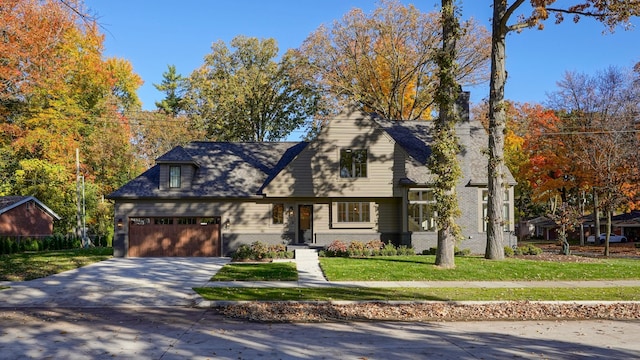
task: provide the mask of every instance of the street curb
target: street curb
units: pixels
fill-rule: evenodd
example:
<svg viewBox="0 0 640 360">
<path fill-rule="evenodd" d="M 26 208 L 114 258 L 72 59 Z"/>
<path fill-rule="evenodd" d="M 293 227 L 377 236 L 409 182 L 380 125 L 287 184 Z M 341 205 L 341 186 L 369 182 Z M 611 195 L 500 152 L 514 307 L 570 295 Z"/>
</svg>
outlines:
<svg viewBox="0 0 640 360">
<path fill-rule="evenodd" d="M 236 301 L 220 300 L 216 301 L 204 300 L 195 302 L 194 307 L 203 308 L 212 308 L 255 303 L 279 303 L 301 304 L 324 305 L 324 304 L 341 306 L 348 305 L 378 304 L 397 305 L 426 304 L 443 304 L 457 306 L 499 305 L 500 304 L 513 304 L 518 303 L 523 304 L 566 305 L 596 306 L 601 305 L 630 304 L 636 304 L 640 305 L 640 301 L 595 301 L 591 300 L 585 301 L 526 301 L 510 300 L 488 301 L 442 301 L 426 300 L 404 301 L 382 300 L 359 300 L 355 301 L 343 300 L 318 301 L 314 300 L 305 301 L 293 300 L 285 300 L 281 301 L 273 300 L 264 301 L 260 300 L 250 300 Z"/>
</svg>

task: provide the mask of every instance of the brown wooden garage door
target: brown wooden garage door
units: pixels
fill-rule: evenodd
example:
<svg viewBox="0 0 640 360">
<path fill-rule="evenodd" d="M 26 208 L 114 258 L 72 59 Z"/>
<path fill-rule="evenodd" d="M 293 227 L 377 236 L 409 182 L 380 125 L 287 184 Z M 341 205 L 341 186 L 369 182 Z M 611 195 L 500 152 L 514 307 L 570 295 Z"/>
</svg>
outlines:
<svg viewBox="0 0 640 360">
<path fill-rule="evenodd" d="M 220 256 L 220 217 L 203 218 L 189 217 L 150 217 L 148 218 L 131 218 L 129 222 L 129 243 L 128 256 L 133 257 L 183 257 L 206 256 Z"/>
</svg>

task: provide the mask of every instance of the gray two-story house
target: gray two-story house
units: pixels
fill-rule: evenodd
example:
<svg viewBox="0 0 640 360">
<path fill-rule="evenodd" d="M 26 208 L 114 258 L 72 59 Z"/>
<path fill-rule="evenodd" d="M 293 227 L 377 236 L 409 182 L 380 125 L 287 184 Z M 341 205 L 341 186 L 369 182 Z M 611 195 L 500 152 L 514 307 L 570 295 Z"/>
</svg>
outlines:
<svg viewBox="0 0 640 360">
<path fill-rule="evenodd" d="M 157 159 L 155 166 L 108 196 L 115 201 L 115 256 L 227 256 L 240 245 L 255 242 L 297 244 L 325 246 L 336 240 L 380 240 L 413 246 L 417 253 L 437 245 L 436 216 L 432 189 L 433 177 L 425 164 L 430 155 L 432 121 L 394 121 L 357 111 L 343 113 L 328 122 L 316 139 L 310 142 L 194 142 L 175 148 Z M 462 149 L 459 158 L 464 173 L 457 189 L 462 214 L 458 220 L 465 239 L 458 245 L 479 254 L 484 252 L 486 241 L 487 177 L 487 159 L 483 152 L 488 143 L 486 131 L 479 122 L 466 120 L 456 127 Z M 513 231 L 513 178 L 508 172 L 504 207 L 505 231 Z"/>
</svg>

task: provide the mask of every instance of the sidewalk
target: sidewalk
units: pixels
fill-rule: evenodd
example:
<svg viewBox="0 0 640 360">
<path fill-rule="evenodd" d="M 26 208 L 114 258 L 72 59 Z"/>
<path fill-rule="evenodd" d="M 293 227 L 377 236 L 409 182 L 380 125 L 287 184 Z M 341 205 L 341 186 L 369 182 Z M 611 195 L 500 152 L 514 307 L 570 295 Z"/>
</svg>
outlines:
<svg viewBox="0 0 640 360">
<path fill-rule="evenodd" d="M 221 282 L 209 282 L 205 286 L 214 287 L 266 287 L 279 288 L 302 287 L 372 287 L 376 288 L 393 287 L 422 288 L 534 288 L 538 287 L 555 288 L 611 287 L 640 287 L 640 280 L 610 280 L 588 281 L 328 281 L 324 276 L 319 264 L 318 256 L 315 250 L 303 249 L 305 250 L 296 250 L 295 261 L 298 271 L 298 281 L 272 281 L 250 282 L 243 281 Z"/>
</svg>

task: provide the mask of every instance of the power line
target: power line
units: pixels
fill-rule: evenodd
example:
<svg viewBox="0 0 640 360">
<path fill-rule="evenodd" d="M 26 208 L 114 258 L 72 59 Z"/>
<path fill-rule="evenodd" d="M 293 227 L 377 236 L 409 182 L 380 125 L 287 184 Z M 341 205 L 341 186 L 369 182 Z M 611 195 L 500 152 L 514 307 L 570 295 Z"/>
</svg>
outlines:
<svg viewBox="0 0 640 360">
<path fill-rule="evenodd" d="M 604 130 L 582 131 L 576 131 L 554 132 L 544 132 L 537 135 L 541 136 L 562 135 L 586 135 L 609 134 L 613 134 L 636 133 L 640 133 L 640 129 L 632 129 L 630 130 Z"/>
</svg>

